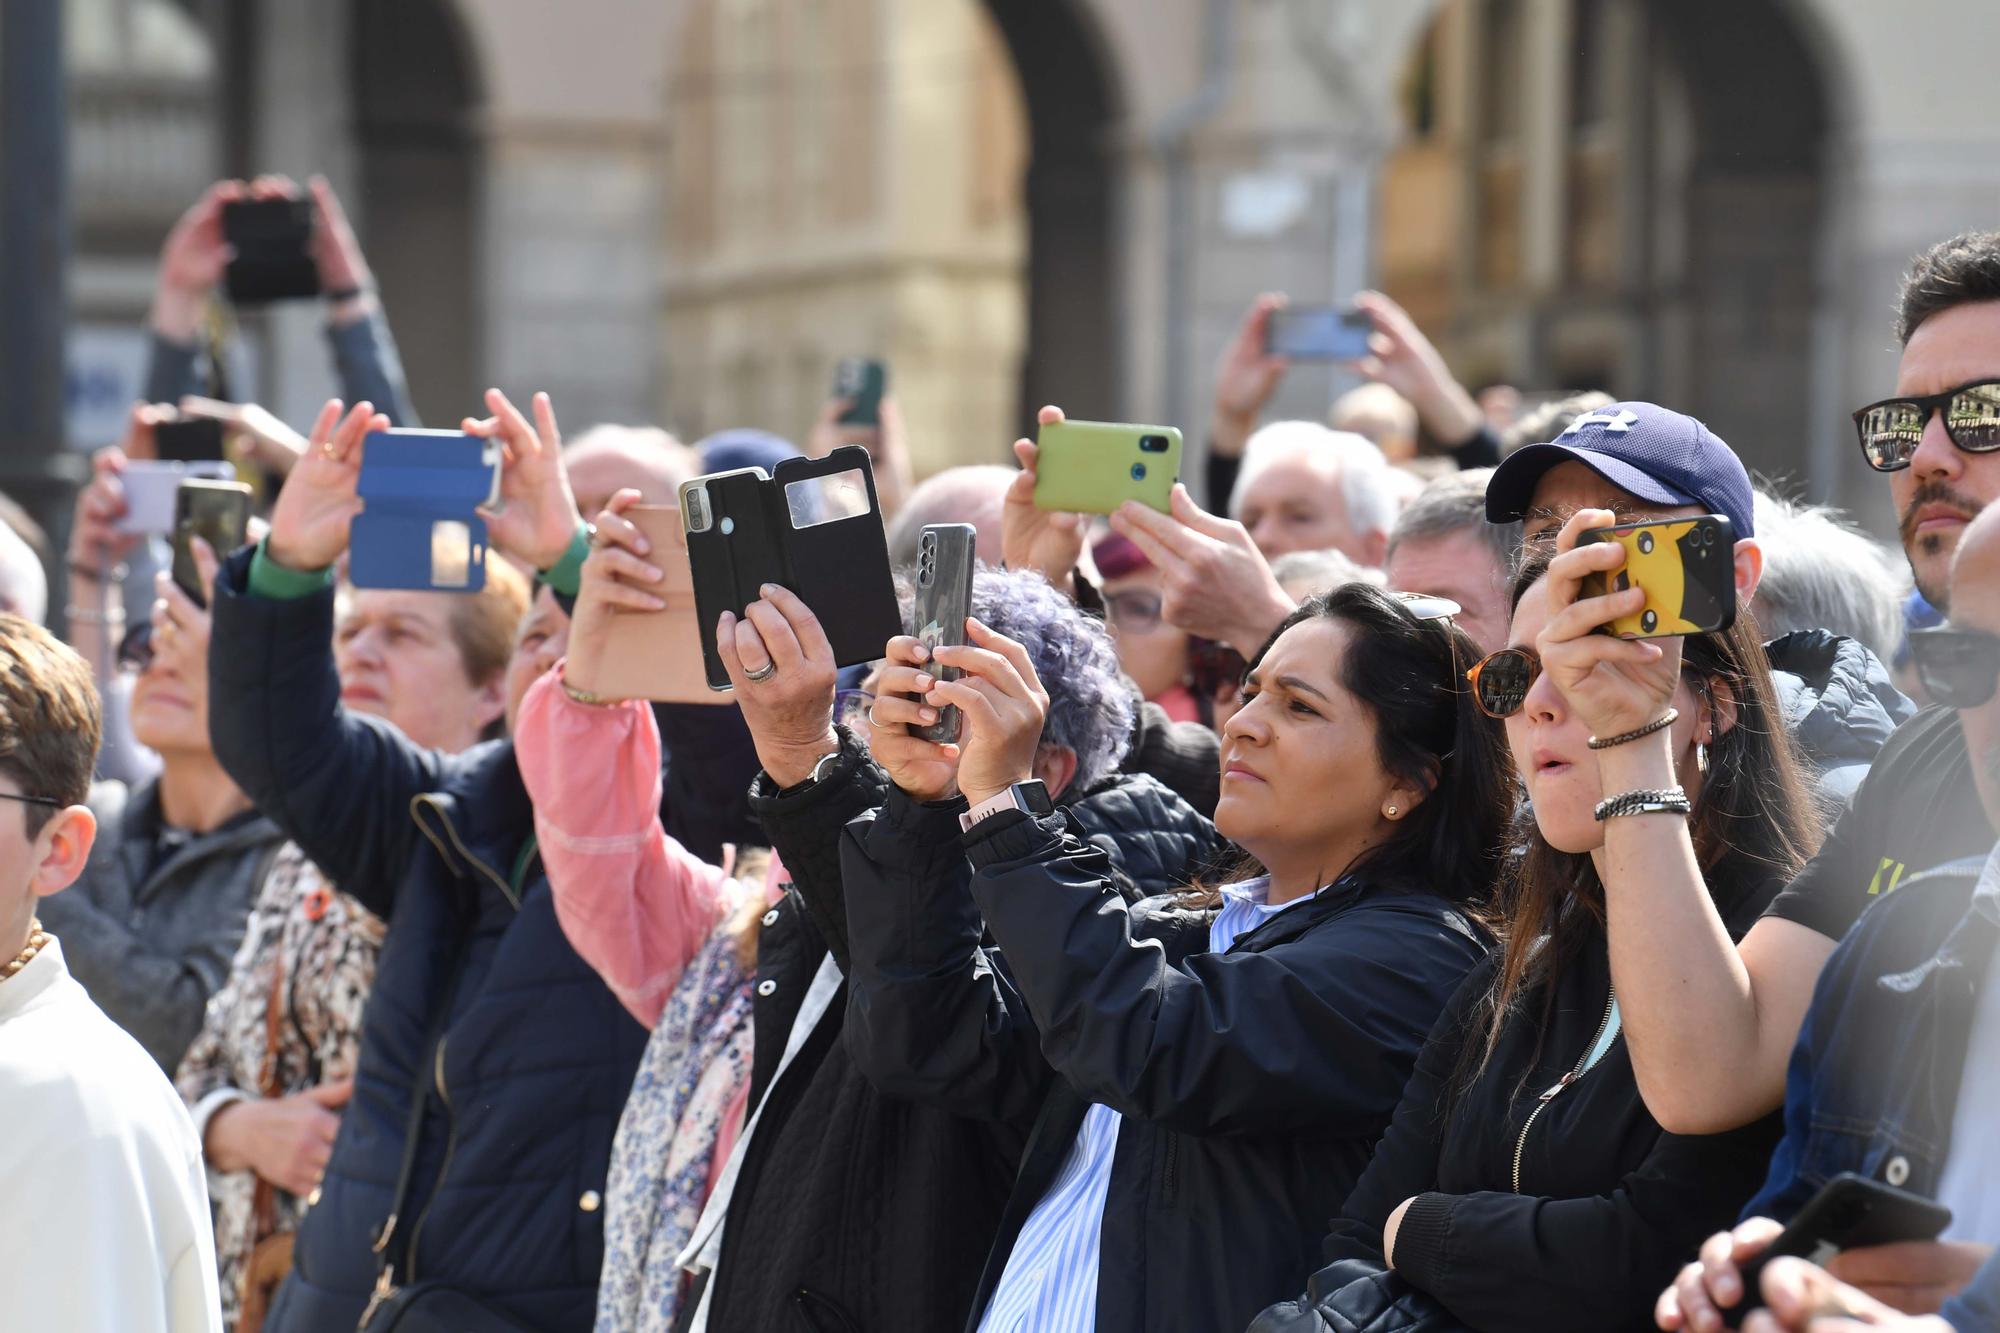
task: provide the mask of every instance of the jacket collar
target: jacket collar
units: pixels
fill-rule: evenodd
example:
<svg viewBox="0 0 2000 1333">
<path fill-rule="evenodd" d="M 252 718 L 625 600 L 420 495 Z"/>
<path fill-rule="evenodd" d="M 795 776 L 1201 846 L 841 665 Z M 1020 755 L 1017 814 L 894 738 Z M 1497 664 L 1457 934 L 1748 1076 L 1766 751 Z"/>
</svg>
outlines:
<svg viewBox="0 0 2000 1333">
<path fill-rule="evenodd" d="M 2000 845 L 1989 857 L 1970 857 L 1945 864 L 1903 881 L 1898 893 L 1932 881 L 1932 888 L 1942 888 L 1941 881 L 1976 881 L 1969 905 L 1933 957 L 1908 971 L 1881 976 L 1876 984 L 1883 989 L 1907 993 L 1917 991 L 1942 974 L 1968 970 L 1981 977 L 1994 956 L 1996 941 L 2000 941 Z"/>
<path fill-rule="evenodd" d="M 534 832 L 533 808 L 520 775 L 512 740 L 481 745 L 466 755 L 466 765 L 444 791 L 419 794 L 409 803 L 412 820 L 454 875 L 493 886 L 517 910 L 522 896 L 513 886 L 512 872 L 521 847 Z"/>
<path fill-rule="evenodd" d="M 238 813 L 206 833 L 193 833 L 167 857 L 154 864 L 152 850 L 164 824 L 159 795 L 159 778 L 154 778 L 129 796 L 120 820 L 117 859 L 128 884 L 132 884 L 134 900 L 144 900 L 175 871 L 191 862 L 230 854 L 244 847 L 277 840 L 281 836 L 275 825 L 254 808 Z"/>
</svg>

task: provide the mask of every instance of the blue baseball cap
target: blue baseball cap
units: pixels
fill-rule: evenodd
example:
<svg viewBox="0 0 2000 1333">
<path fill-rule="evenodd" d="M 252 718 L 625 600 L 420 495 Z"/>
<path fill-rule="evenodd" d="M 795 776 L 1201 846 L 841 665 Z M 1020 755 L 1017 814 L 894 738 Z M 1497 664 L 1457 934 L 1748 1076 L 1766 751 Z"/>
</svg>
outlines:
<svg viewBox="0 0 2000 1333">
<path fill-rule="evenodd" d="M 1487 518 L 1497 524 L 1523 520 L 1539 481 L 1550 469 L 1570 460 L 1581 463 L 1615 486 L 1648 503 L 1673 507 L 1692 505 L 1729 518 L 1736 538 L 1754 536 L 1752 487 L 1742 462 L 1728 445 L 1696 418 L 1647 402 L 1618 402 L 1579 417 L 1553 441 L 1525 446 L 1505 459 L 1490 478 L 1486 494 Z"/>
</svg>

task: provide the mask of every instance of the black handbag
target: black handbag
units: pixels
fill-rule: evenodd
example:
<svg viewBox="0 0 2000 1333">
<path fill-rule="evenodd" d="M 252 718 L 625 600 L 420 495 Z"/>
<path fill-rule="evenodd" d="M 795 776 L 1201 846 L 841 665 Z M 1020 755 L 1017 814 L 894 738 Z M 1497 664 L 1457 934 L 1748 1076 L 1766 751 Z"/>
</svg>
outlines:
<svg viewBox="0 0 2000 1333">
<path fill-rule="evenodd" d="M 535 1333 L 532 1329 L 458 1289 L 439 1282 L 421 1282 L 397 1288 L 388 1244 L 406 1207 L 413 1182 L 421 1128 L 436 1054 L 465 952 L 462 940 L 447 971 L 447 980 L 434 1007 L 425 1046 L 425 1057 L 416 1064 L 399 1174 L 387 1221 L 375 1246 L 378 1269 L 376 1287 L 357 1327 L 357 1333 Z"/>
</svg>

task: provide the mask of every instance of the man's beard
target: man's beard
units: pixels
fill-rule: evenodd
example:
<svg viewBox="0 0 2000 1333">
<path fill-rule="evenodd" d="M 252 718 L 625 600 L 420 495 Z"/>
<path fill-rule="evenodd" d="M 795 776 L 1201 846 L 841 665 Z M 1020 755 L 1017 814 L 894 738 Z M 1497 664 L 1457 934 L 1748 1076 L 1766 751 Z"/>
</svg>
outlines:
<svg viewBox="0 0 2000 1333">
<path fill-rule="evenodd" d="M 1939 478 L 1920 483 L 1901 516 L 1899 531 L 1919 591 L 1930 604 L 1940 610 L 1948 610 L 1949 570 L 1940 571 L 1936 587 L 1926 586 L 1925 576 L 1918 563 L 1917 555 L 1935 556 L 1945 552 L 1945 540 L 1942 536 L 1916 533 L 1917 513 L 1922 507 L 1932 504 L 1943 504 L 1959 511 L 1968 523 L 1977 516 L 1984 506 Z"/>
</svg>

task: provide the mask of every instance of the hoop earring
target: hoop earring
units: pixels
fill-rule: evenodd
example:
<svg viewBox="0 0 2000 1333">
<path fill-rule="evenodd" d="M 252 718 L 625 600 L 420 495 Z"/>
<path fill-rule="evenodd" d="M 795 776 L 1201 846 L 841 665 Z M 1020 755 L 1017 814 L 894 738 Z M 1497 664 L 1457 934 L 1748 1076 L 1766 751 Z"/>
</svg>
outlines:
<svg viewBox="0 0 2000 1333">
<path fill-rule="evenodd" d="M 1698 772 L 1703 774 L 1707 773 L 1709 766 L 1708 749 L 1706 744 L 1697 743 L 1695 750 L 1695 755 Z"/>
</svg>

